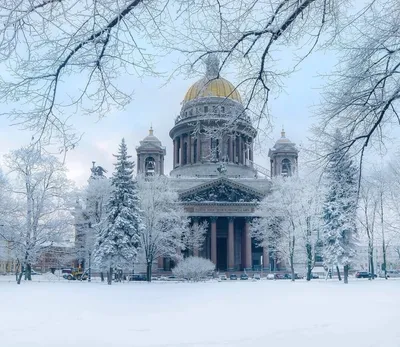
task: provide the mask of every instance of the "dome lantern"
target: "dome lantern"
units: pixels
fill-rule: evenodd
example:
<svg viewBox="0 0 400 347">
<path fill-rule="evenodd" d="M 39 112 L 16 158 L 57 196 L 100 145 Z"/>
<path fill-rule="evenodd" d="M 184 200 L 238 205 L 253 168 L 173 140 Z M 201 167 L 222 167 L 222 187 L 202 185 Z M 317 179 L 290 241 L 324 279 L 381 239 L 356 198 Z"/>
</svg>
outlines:
<svg viewBox="0 0 400 347">
<path fill-rule="evenodd" d="M 218 57 L 214 54 L 209 54 L 205 62 L 206 66 L 206 77 L 208 80 L 217 79 L 219 78 L 219 61 Z"/>
</svg>

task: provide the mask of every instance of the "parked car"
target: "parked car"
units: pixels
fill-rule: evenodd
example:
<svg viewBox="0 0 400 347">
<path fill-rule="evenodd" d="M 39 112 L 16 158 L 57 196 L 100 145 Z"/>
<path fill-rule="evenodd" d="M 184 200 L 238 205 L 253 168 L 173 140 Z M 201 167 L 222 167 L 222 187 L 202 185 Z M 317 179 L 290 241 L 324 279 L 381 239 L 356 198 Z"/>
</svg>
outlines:
<svg viewBox="0 0 400 347">
<path fill-rule="evenodd" d="M 275 277 L 275 279 L 286 279 L 286 278 L 285 274 L 278 273 L 274 275 Z"/>
<path fill-rule="evenodd" d="M 220 280 L 227 280 L 228 279 L 226 275 L 227 274 L 224 274 L 220 276 Z"/>
<path fill-rule="evenodd" d="M 237 280 L 237 275 L 235 274 L 231 274 L 229 278 L 231 280 Z"/>
<path fill-rule="evenodd" d="M 314 279 L 319 279 L 319 275 L 314 273 L 311 273 L 311 278 Z"/>
<path fill-rule="evenodd" d="M 261 275 L 257 273 L 253 274 L 253 279 L 256 280 L 260 280 L 261 279 Z"/>
<path fill-rule="evenodd" d="M 270 274 L 272 273 L 268 274 L 267 273 L 266 279 L 269 280 L 274 280 L 275 278 L 275 274 Z"/>
<path fill-rule="evenodd" d="M 240 276 L 240 280 L 248 280 L 248 275 L 247 274 L 243 274 Z"/>
<path fill-rule="evenodd" d="M 358 278 L 372 278 L 372 276 L 374 276 L 375 279 L 378 276 L 375 274 L 376 275 L 372 275 L 370 272 L 362 271 L 358 271 L 357 273 L 356 271 L 355 277 Z"/>
<path fill-rule="evenodd" d="M 144 274 L 133 274 L 128 277 L 129 281 L 147 281 L 147 276 Z"/>
<path fill-rule="evenodd" d="M 304 279 L 304 275 L 295 273 L 295 279 Z"/>
<path fill-rule="evenodd" d="M 400 277 L 400 271 L 394 270 L 388 270 L 387 273 L 387 277 L 389 278 L 393 278 Z"/>
</svg>

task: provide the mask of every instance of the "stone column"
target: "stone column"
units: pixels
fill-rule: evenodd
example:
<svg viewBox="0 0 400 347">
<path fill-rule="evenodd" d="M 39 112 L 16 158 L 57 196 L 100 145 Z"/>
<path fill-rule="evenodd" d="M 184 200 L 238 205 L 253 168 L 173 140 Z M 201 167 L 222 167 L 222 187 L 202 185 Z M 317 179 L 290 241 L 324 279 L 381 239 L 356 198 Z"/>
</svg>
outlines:
<svg viewBox="0 0 400 347">
<path fill-rule="evenodd" d="M 234 135 L 232 139 L 233 141 L 232 140 L 233 144 L 233 148 L 232 146 L 233 151 L 232 162 L 235 163 L 236 163 L 236 159 L 235 161 L 236 155 L 237 146 L 236 139 L 236 135 Z"/>
<path fill-rule="evenodd" d="M 263 269 L 267 271 L 271 270 L 270 269 L 269 258 L 269 253 L 268 246 L 264 246 L 263 249 Z"/>
<path fill-rule="evenodd" d="M 180 139 L 178 138 L 176 138 L 175 141 L 175 166 L 177 166 L 179 162 L 179 150 L 180 142 L 179 144 Z"/>
<path fill-rule="evenodd" d="M 163 257 L 159 257 L 158 260 L 158 271 L 164 271 L 164 259 Z"/>
<path fill-rule="evenodd" d="M 194 247 L 193 252 L 193 256 L 198 257 L 199 255 L 199 251 L 198 247 Z M 198 224 L 198 218 L 193 218 L 193 225 L 195 229 L 196 230 L 197 230 Z"/>
<path fill-rule="evenodd" d="M 244 229 L 245 235 L 245 260 L 244 267 L 247 269 L 251 269 L 252 267 L 252 249 L 251 244 L 250 225 L 250 218 L 246 218 L 245 221 L 245 231 Z"/>
<path fill-rule="evenodd" d="M 180 162 L 180 166 L 184 165 L 183 164 L 184 152 L 184 137 L 183 133 L 180 137 L 180 159 L 179 157 Z"/>
<path fill-rule="evenodd" d="M 243 164 L 243 157 L 242 142 L 242 137 L 243 136 L 239 135 L 239 144 L 238 142 L 239 148 L 239 157 L 238 155 L 239 160 L 239 164 Z"/>
<path fill-rule="evenodd" d="M 217 237 L 216 222 L 217 218 L 215 217 L 211 217 L 211 260 L 216 266 L 217 264 Z"/>
<path fill-rule="evenodd" d="M 228 266 L 228 270 L 233 270 L 235 266 L 234 259 L 234 217 L 229 217 L 228 220 Z"/>
<path fill-rule="evenodd" d="M 188 164 L 192 164 L 192 139 L 190 134 L 188 134 L 188 140 L 187 138 L 188 144 Z"/>
<path fill-rule="evenodd" d="M 231 135 L 230 140 L 229 159 L 230 162 L 234 162 L 234 152 L 233 145 L 234 147 L 233 141 L 234 143 L 234 137 L 232 136 Z"/>
<path fill-rule="evenodd" d="M 198 133 L 197 138 L 197 162 L 201 162 L 201 135 L 202 134 Z"/>
<path fill-rule="evenodd" d="M 176 164 L 176 141 L 174 138 L 173 143 L 173 168 L 175 168 Z"/>
</svg>

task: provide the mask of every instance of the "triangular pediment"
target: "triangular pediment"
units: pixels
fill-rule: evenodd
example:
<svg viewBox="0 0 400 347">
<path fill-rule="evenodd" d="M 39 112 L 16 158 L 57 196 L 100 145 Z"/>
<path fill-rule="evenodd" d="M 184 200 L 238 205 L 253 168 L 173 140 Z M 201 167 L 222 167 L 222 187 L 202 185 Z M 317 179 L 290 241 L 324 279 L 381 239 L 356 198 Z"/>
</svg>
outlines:
<svg viewBox="0 0 400 347">
<path fill-rule="evenodd" d="M 260 201 L 263 197 L 263 194 L 243 184 L 232 181 L 222 176 L 221 178 L 205 183 L 199 185 L 180 193 L 180 200 L 184 202 L 191 202 L 195 203 L 206 202 L 224 202 L 233 203 L 256 202 Z"/>
</svg>

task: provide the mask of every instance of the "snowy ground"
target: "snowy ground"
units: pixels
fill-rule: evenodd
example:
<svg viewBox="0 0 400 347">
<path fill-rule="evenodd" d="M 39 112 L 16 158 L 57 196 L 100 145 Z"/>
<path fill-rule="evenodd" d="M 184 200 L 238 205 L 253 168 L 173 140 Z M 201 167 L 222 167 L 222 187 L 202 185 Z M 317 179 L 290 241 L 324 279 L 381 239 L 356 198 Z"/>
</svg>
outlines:
<svg viewBox="0 0 400 347">
<path fill-rule="evenodd" d="M 191 347 L 216 346 L 327 347 L 400 347 L 400 280 L 353 280 L 347 287 L 339 282 L 319 280 L 309 283 L 301 280 L 294 283 L 287 281 L 233 281 L 198 283 L 130 283 L 107 285 L 101 283 L 73 282 L 64 281 L 23 283 L 19 286 L 4 279 L 0 281 L 1 304 L 0 317 L 0 346 L 60 347 L 161 346 L 184 346 Z"/>
</svg>

